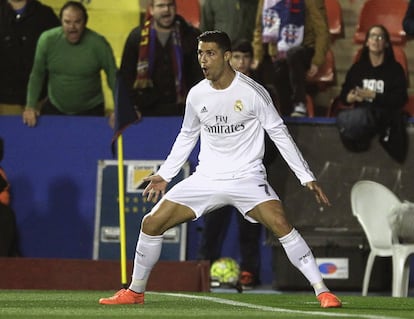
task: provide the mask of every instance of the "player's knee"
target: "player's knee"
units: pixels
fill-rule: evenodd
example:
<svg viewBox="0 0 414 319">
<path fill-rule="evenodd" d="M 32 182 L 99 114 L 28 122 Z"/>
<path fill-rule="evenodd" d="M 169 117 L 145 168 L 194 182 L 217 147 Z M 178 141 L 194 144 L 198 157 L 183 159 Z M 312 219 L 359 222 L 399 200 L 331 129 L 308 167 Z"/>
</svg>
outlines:
<svg viewBox="0 0 414 319">
<path fill-rule="evenodd" d="M 148 235 L 155 236 L 162 235 L 162 231 L 160 226 L 158 225 L 157 220 L 152 214 L 147 214 L 143 219 L 141 225 L 141 229 L 144 233 Z"/>
<path fill-rule="evenodd" d="M 272 219 L 269 225 L 273 233 L 280 237 L 284 235 L 290 231 L 292 227 L 284 215 L 282 215 L 276 214 Z"/>
</svg>

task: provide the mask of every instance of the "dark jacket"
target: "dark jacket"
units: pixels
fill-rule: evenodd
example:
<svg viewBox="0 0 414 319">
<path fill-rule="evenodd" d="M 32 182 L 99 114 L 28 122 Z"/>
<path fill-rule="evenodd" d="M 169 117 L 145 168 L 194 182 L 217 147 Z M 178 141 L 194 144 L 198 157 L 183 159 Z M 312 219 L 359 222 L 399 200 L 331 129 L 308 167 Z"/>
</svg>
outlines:
<svg viewBox="0 0 414 319">
<path fill-rule="evenodd" d="M 0 103 L 25 105 L 28 79 L 32 68 L 37 41 L 42 32 L 53 27 L 60 25 L 60 21 L 51 7 L 46 6 L 35 0 L 28 0 L 25 10 L 21 15 L 17 15 L 9 4 L 7 0 L 0 0 Z"/>
<path fill-rule="evenodd" d="M 184 112 L 184 104 L 177 101 L 175 81 L 171 51 L 172 41 L 171 36 L 164 48 L 158 40 L 156 41 L 153 76 L 151 76 L 154 86 L 153 88 L 142 89 L 138 90 L 133 88 L 137 75 L 137 64 L 139 53 L 139 45 L 141 38 L 141 27 L 137 27 L 131 31 L 127 39 L 124 49 L 121 64 L 120 71 L 131 97 L 133 104 L 137 106 L 143 116 L 169 116 L 182 115 Z M 189 25 L 181 16 L 177 15 L 176 18 L 180 23 L 180 27 L 183 56 L 183 66 L 184 90 L 186 95 L 190 88 L 203 78 L 202 72 L 197 60 L 197 51 L 199 30 Z"/>
<path fill-rule="evenodd" d="M 352 65 L 347 74 L 340 94 L 340 98 L 343 103 L 347 104 L 346 99 L 349 92 L 357 86 L 364 87 L 364 82 L 376 83 L 376 96 L 374 100 L 370 102 L 365 101 L 355 103 L 355 106 L 364 106 L 368 104 L 375 108 L 385 110 L 401 110 L 407 101 L 407 86 L 406 77 L 403 68 L 397 61 L 393 60 L 387 61 L 380 65 L 375 67 L 368 61 L 361 60 Z"/>
</svg>

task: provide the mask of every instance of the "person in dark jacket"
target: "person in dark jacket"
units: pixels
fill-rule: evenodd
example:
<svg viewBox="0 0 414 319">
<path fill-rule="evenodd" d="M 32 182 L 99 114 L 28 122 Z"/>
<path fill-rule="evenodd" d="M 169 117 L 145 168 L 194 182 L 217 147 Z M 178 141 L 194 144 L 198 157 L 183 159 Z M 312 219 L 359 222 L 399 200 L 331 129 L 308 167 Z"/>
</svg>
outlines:
<svg viewBox="0 0 414 319">
<path fill-rule="evenodd" d="M 368 149 L 372 137 L 379 133 L 381 143 L 393 158 L 401 162 L 405 159 L 407 148 L 402 110 L 408 99 L 406 75 L 402 66 L 396 61 L 387 29 L 381 25 L 372 25 L 368 31 L 358 59 L 348 70 L 339 98 L 344 105 L 353 105 L 354 109 L 340 112 L 337 119 L 341 135 L 347 139 L 345 146 L 356 147 L 356 150 L 362 151 Z M 355 121 L 355 125 L 363 125 L 367 127 L 352 127 L 353 123 L 346 123 L 350 119 Z M 351 113 L 356 114 L 354 117 Z"/>
<path fill-rule="evenodd" d="M 41 33 L 60 24 L 59 20 L 51 7 L 44 5 L 36 0 L 0 0 L 0 114 L 22 114 L 23 109 L 26 102 L 27 85 L 34 58 L 37 41 Z"/>
<path fill-rule="evenodd" d="M 197 59 L 197 37 L 201 31 L 191 26 L 180 16 L 176 14 L 176 5 L 175 0 L 150 0 L 148 15 L 142 26 L 134 28 L 129 35 L 125 44 L 121 63 L 120 72 L 126 86 L 130 93 L 133 104 L 137 107 L 142 116 L 180 116 L 184 114 L 184 103 L 187 92 L 195 84 L 203 78 Z"/>
</svg>

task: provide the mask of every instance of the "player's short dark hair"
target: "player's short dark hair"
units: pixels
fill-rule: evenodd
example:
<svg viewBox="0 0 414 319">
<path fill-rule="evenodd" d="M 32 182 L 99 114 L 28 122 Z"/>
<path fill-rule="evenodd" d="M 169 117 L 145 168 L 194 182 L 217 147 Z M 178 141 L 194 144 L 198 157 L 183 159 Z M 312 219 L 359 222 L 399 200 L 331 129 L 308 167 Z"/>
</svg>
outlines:
<svg viewBox="0 0 414 319">
<path fill-rule="evenodd" d="M 225 32 L 217 30 L 213 30 L 215 31 L 206 31 L 200 35 L 197 38 L 199 42 L 212 42 L 217 44 L 220 49 L 224 52 L 229 51 L 231 51 L 231 41 L 229 37 Z"/>
<path fill-rule="evenodd" d="M 75 1 L 67 1 L 62 7 L 60 10 L 59 17 L 61 21 L 62 19 L 64 9 L 65 10 L 69 7 L 74 7 L 78 9 L 83 13 L 85 24 L 86 24 L 88 20 L 88 16 L 87 11 L 85 7 L 81 2 Z"/>
<path fill-rule="evenodd" d="M 249 53 L 252 57 L 253 55 L 253 47 L 251 43 L 251 42 L 246 39 L 242 39 L 235 41 L 232 45 L 232 50 L 233 52 L 238 51 L 236 52 Z"/>
</svg>

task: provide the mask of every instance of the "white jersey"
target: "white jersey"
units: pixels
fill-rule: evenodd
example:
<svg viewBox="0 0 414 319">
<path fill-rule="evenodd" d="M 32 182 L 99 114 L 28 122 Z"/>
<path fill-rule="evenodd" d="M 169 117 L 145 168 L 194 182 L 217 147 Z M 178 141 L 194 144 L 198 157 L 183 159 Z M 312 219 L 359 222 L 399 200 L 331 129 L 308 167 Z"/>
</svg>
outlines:
<svg viewBox="0 0 414 319">
<path fill-rule="evenodd" d="M 213 88 L 208 80 L 204 79 L 192 88 L 189 92 L 186 103 L 186 109 L 183 124 L 169 155 L 157 173 L 168 182 L 179 172 L 200 137 L 200 146 L 199 161 L 196 172 L 212 179 L 224 180 L 241 178 L 264 170 L 262 160 L 264 153 L 264 129 L 268 133 L 283 157 L 302 184 L 316 179 L 290 135 L 282 119 L 274 107 L 272 100 L 265 88 L 244 74 L 236 71 L 236 75 L 230 86 L 225 89 L 219 90 Z"/>
</svg>

